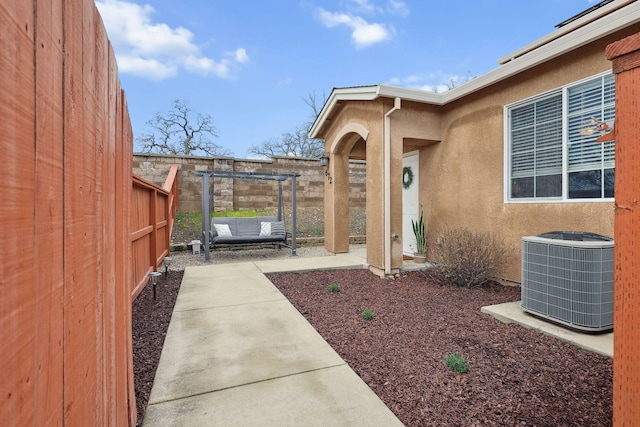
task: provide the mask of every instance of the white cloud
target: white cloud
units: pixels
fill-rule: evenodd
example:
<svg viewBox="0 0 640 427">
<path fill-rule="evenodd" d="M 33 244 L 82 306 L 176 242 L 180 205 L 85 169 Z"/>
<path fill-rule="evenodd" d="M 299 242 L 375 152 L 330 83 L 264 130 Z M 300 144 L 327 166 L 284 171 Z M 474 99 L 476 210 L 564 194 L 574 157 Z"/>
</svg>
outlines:
<svg viewBox="0 0 640 427">
<path fill-rule="evenodd" d="M 291 77 L 287 77 L 287 78 L 279 80 L 278 82 L 278 86 L 290 86 L 293 82 L 293 78 Z"/>
<path fill-rule="evenodd" d="M 351 37 L 357 49 L 358 48 L 365 48 L 375 44 L 392 38 L 394 31 L 393 27 L 377 23 L 369 23 L 361 17 L 339 12 L 330 12 L 320 8 L 318 11 L 318 18 L 328 29 L 336 26 L 343 25 L 349 27 L 352 31 Z"/>
<path fill-rule="evenodd" d="M 149 4 L 143 6 L 122 0 L 100 0 L 96 2 L 115 52 L 120 71 L 155 80 L 162 80 L 176 75 L 180 69 L 204 75 L 213 75 L 224 78 L 231 76 L 233 70 L 240 64 L 250 61 L 245 49 L 241 48 L 226 54 L 228 58 L 217 60 L 205 56 L 194 41 L 194 33 L 183 27 L 172 28 L 164 23 L 154 23 L 151 18 L 155 11 Z"/>
<path fill-rule="evenodd" d="M 405 87 L 439 93 L 442 93 L 459 86 L 475 78 L 469 74 L 463 76 L 452 74 L 447 74 L 441 71 L 424 74 L 422 73 L 410 75 L 403 77 L 392 77 L 388 82 L 389 84 L 398 86 Z"/>
<path fill-rule="evenodd" d="M 382 12 L 382 9 L 378 7 L 373 4 L 368 0 L 350 0 L 355 4 L 355 8 L 362 12 L 372 14 L 380 12 Z"/>
<path fill-rule="evenodd" d="M 405 2 L 393 0 L 389 0 L 388 4 L 387 9 L 390 13 L 398 15 L 405 17 L 409 15 L 409 9 Z"/>
<path fill-rule="evenodd" d="M 125 71 L 135 75 L 144 76 L 152 80 L 162 80 L 173 76 L 177 74 L 177 70 L 176 66 L 166 65 L 154 59 L 147 59 L 125 55 L 122 55 L 117 57 L 118 66 L 120 71 Z"/>
<path fill-rule="evenodd" d="M 234 52 L 235 60 L 239 63 L 246 63 L 250 60 L 244 48 L 239 48 Z"/>
</svg>

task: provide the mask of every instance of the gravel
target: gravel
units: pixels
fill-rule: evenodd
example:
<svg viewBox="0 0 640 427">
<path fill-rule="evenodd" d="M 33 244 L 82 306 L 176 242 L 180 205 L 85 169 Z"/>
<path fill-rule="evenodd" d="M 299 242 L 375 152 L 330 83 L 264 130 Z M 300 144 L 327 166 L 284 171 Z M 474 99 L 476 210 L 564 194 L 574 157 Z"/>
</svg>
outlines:
<svg viewBox="0 0 640 427">
<path fill-rule="evenodd" d="M 284 247 L 280 250 L 269 247 L 268 248 L 252 249 L 247 248 L 227 250 L 217 250 L 210 253 L 210 264 L 219 264 L 288 258 L 291 257 L 291 249 Z M 170 270 L 183 270 L 187 266 L 208 265 L 205 261 L 204 254 L 195 254 L 191 251 L 181 251 L 171 253 L 172 262 L 170 266 Z M 328 256 L 332 255 L 322 246 L 305 245 L 296 249 L 296 254 L 300 257 L 309 257 Z M 357 248 L 365 245 L 350 245 L 351 248 Z"/>
</svg>

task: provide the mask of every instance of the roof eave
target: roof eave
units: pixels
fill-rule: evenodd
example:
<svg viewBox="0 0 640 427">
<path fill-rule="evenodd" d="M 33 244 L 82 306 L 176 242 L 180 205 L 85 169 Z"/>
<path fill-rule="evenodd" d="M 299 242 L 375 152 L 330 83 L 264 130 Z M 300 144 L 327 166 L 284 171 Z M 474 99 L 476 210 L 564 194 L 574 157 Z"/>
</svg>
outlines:
<svg viewBox="0 0 640 427">
<path fill-rule="evenodd" d="M 587 25 L 580 27 L 569 33 L 494 69 L 485 74 L 449 91 L 442 94 L 444 104 L 448 103 L 539 65 L 588 44 L 598 40 L 608 35 L 640 22 L 640 4 L 636 3 L 633 7 L 616 10 Z"/>
<path fill-rule="evenodd" d="M 633 0 L 619 0 L 603 7 L 596 18 L 586 23 L 581 20 L 576 21 L 570 31 L 545 43 L 466 83 L 441 94 L 420 90 L 387 85 L 368 86 L 334 89 L 308 133 L 311 138 L 317 138 L 319 133 L 325 122 L 338 102 L 344 100 L 372 100 L 382 96 L 437 105 L 444 105 L 527 70 L 636 23 L 640 22 L 640 4 Z"/>
<path fill-rule="evenodd" d="M 322 109 L 309 131 L 309 138 L 317 138 L 322 127 L 337 104 L 342 101 L 369 101 L 374 100 L 380 97 L 394 98 L 399 97 L 404 100 L 437 105 L 442 105 L 442 95 L 436 93 L 396 86 L 382 84 L 378 85 L 342 88 L 334 88 L 328 99 Z"/>
<path fill-rule="evenodd" d="M 503 57 L 498 60 L 498 64 L 505 64 L 523 55 L 539 48 L 574 31 L 579 28 L 589 24 L 616 10 L 638 0 L 618 0 L 607 4 L 585 15 L 530 43 Z"/>
</svg>

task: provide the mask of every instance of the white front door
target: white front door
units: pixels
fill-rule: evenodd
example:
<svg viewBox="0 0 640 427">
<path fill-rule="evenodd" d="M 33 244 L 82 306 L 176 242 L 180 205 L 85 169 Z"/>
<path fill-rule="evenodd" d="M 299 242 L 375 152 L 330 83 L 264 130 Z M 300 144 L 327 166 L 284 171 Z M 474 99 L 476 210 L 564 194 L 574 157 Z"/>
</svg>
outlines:
<svg viewBox="0 0 640 427">
<path fill-rule="evenodd" d="M 402 193 L 403 207 L 403 255 L 413 256 L 416 250 L 416 240 L 412 226 L 412 220 L 417 221 L 419 214 L 419 156 L 417 151 L 404 154 L 403 161 L 403 174 L 402 179 L 403 189 Z"/>
</svg>

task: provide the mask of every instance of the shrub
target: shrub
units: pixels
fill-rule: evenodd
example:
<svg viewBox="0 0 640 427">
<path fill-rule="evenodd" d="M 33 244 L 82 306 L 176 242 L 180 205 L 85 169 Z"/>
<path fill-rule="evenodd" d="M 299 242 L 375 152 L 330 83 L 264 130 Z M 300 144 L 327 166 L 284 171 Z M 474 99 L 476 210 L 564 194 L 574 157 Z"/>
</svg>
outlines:
<svg viewBox="0 0 640 427">
<path fill-rule="evenodd" d="M 372 310 L 368 309 L 367 309 L 362 312 L 362 318 L 366 320 L 373 320 L 375 316 Z"/>
<path fill-rule="evenodd" d="M 336 283 L 331 283 L 328 288 L 331 293 L 336 293 L 340 292 L 340 286 Z"/>
<path fill-rule="evenodd" d="M 446 230 L 440 235 L 433 247 L 433 261 L 435 265 L 431 277 L 437 283 L 445 285 L 453 285 L 461 287 L 471 287 L 482 286 L 503 269 L 511 253 L 511 249 L 500 239 L 491 233 L 474 233 L 466 228 Z"/>
<path fill-rule="evenodd" d="M 461 373 L 468 373 L 468 368 L 467 363 L 465 358 L 461 356 L 457 353 L 452 353 L 454 354 L 449 354 L 445 356 L 445 362 L 448 367 L 456 372 Z"/>
</svg>

